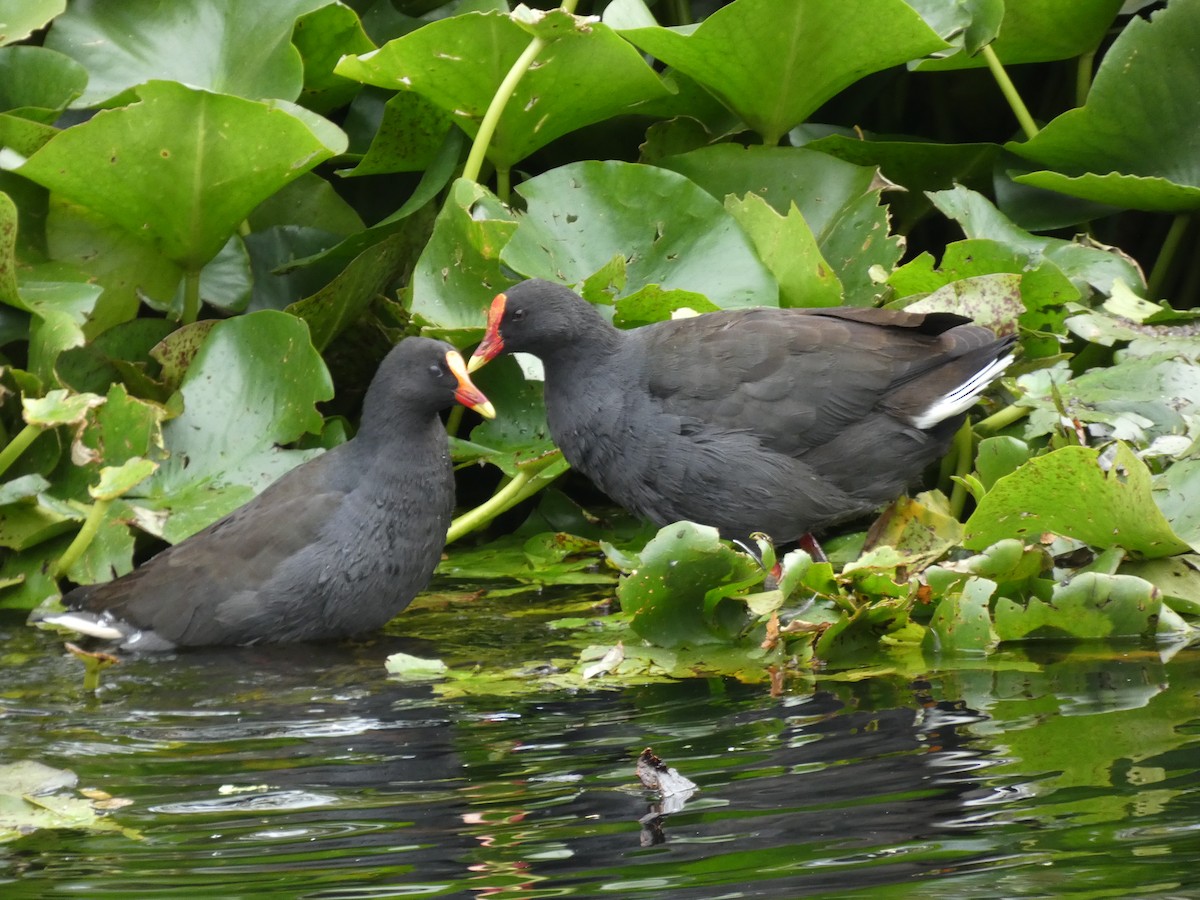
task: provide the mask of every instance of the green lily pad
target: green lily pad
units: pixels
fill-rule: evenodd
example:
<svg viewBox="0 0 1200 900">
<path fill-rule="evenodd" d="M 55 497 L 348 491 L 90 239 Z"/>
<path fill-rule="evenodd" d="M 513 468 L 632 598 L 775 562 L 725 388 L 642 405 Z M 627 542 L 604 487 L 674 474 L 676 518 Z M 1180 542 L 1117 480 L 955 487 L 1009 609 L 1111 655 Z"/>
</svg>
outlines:
<svg viewBox="0 0 1200 900">
<path fill-rule="evenodd" d="M 361 90 L 361 85 L 334 73 L 335 68 L 342 55 L 367 53 L 375 46 L 365 32 L 358 15 L 353 9 L 340 3 L 328 2 L 296 18 L 291 40 L 303 60 L 303 89 L 299 101 L 304 107 L 323 114 L 344 106 Z M 300 8 L 312 8 L 315 4 L 305 2 Z M 281 12 L 277 7 L 270 12 Z M 240 12 L 245 7 L 236 7 Z"/>
<path fill-rule="evenodd" d="M 1083 573 L 1064 585 L 1056 585 L 1049 603 L 1032 597 L 1023 604 L 1006 597 L 997 599 L 994 612 L 995 629 L 1001 641 L 1040 639 L 1089 639 L 1146 636 L 1155 634 L 1161 605 L 1161 595 L 1150 582 L 1133 576 Z"/>
<path fill-rule="evenodd" d="M 291 41 L 297 17 L 329 4 L 332 0 L 283 0 L 262 4 L 247 4 L 232 0 L 175 0 L 165 5 L 154 0 L 123 0 L 119 3 L 77 2 L 56 18 L 45 45 L 77 59 L 88 71 L 90 82 L 78 106 L 98 106 L 151 79 L 171 80 L 206 89 L 253 99 L 277 98 L 293 101 L 300 95 L 303 79 L 302 59 Z"/>
<path fill-rule="evenodd" d="M 749 238 L 717 200 L 682 176 L 659 168 L 613 161 L 602 162 L 589 161 L 556 168 L 524 183 L 517 190 L 527 201 L 527 210 L 500 256 L 505 265 L 524 275 L 573 284 L 581 283 L 620 253 L 625 256 L 625 294 L 651 283 L 701 293 L 720 308 L 778 304 L 778 289 L 771 274 L 760 261 Z"/>
<path fill-rule="evenodd" d="M 823 662 L 832 666 L 847 666 L 878 655 L 882 640 L 907 628 L 909 624 L 907 601 L 887 600 L 862 605 L 851 616 L 844 616 L 837 620 L 820 635 L 813 649 L 815 656 Z"/>
<path fill-rule="evenodd" d="M 52 124 L 74 99 L 81 94 L 87 84 L 87 73 L 77 62 L 62 54 L 39 46 L 16 46 L 0 48 L 0 110 L 45 124 Z"/>
<path fill-rule="evenodd" d="M 153 476 L 134 491 L 137 506 L 169 513 L 161 536 L 174 544 L 242 504 L 285 472 L 315 455 L 311 450 L 282 450 L 280 446 L 321 430 L 323 420 L 313 404 L 332 398 L 332 384 L 323 362 L 311 344 L 305 324 L 291 315 L 267 310 L 221 322 L 212 327 L 188 369 L 181 386 L 185 410 L 163 427 L 164 443 L 170 455 Z"/>
<path fill-rule="evenodd" d="M 6 45 L 26 38 L 49 23 L 66 9 L 66 0 L 1 0 L 0 5 L 0 20 L 3 24 L 0 34 L 0 45 Z"/>
<path fill-rule="evenodd" d="M 1200 143 L 1200 120 L 1195 116 L 1191 92 L 1179 88 L 1200 81 L 1200 56 L 1194 51 L 1200 39 L 1200 9 L 1188 3 L 1175 3 L 1154 12 L 1148 21 L 1134 16 L 1109 49 L 1097 71 L 1084 106 L 1059 115 L 1029 141 L 1009 143 L 1006 148 L 1055 172 L 1037 172 L 1015 178 L 1019 182 L 1121 207 L 1167 212 L 1188 212 L 1200 209 L 1200 167 L 1193 149 Z M 1172 73 L 1169 79 L 1161 78 L 1164 70 Z M 1164 122 L 1176 123 L 1164 130 Z"/>
<path fill-rule="evenodd" d="M 949 56 L 920 61 L 914 68 L 921 71 L 943 71 L 986 66 L 986 62 L 978 52 L 979 47 L 988 42 L 1003 64 L 1010 65 L 1071 59 L 1096 49 L 1121 8 L 1123 0 L 1079 0 L 1068 5 L 1054 0 L 1011 0 L 948 4 L 933 0 L 929 8 L 938 11 L 971 12 L 965 18 L 961 50 Z M 926 14 L 925 4 L 913 3 L 917 9 Z"/>
<path fill-rule="evenodd" d="M 800 4 L 781 4 L 774 0 L 741 0 L 718 9 L 689 34 L 660 27 L 627 29 L 621 34 L 644 51 L 701 83 L 733 110 L 771 146 L 791 128 L 806 119 L 826 101 L 865 75 L 924 56 L 947 46 L 908 5 L 898 0 L 821 0 Z M 854 28 L 845 28 L 846 21 L 856 23 Z"/>
<path fill-rule="evenodd" d="M 442 678 L 448 670 L 445 663 L 437 659 L 425 659 L 402 653 L 396 653 L 388 656 L 385 662 L 385 669 L 390 675 L 397 676 L 406 681 L 427 680 Z"/>
<path fill-rule="evenodd" d="M 485 188 L 467 179 L 457 179 L 434 225 L 434 230 L 413 274 L 411 311 L 425 323 L 438 329 L 470 329 L 476 340 L 482 336 L 487 310 L 494 296 L 512 283 L 500 267 L 500 253 L 517 226 L 514 216 Z"/>
<path fill-rule="evenodd" d="M 83 422 L 88 410 L 105 403 L 104 398 L 94 394 L 72 394 L 64 389 L 57 389 L 49 392 L 42 398 L 24 398 L 22 402 L 25 421 L 29 424 L 44 427 L 55 427 L 68 424 L 77 425 Z"/>
<path fill-rule="evenodd" d="M 1155 499 L 1176 534 L 1200 553 L 1200 458 L 1190 458 L 1176 462 L 1154 481 L 1154 493 Z"/>
<path fill-rule="evenodd" d="M 1149 559 L 1187 551 L 1190 547 L 1176 536 L 1152 497 L 1150 473 L 1142 461 L 1125 444 L 1118 442 L 1104 451 L 1088 447 L 1070 446 L 1031 460 L 1014 473 L 999 479 L 984 497 L 966 525 L 965 548 L 979 550 L 1005 538 L 1014 537 L 1037 540 L 1043 532 L 1069 536 L 1099 548 L 1118 546 Z"/>
<path fill-rule="evenodd" d="M 785 216 L 778 214 L 758 195 L 748 194 L 740 200 L 729 196 L 724 205 L 750 237 L 760 258 L 778 281 L 781 307 L 819 307 L 839 305 L 842 301 L 841 282 L 821 254 L 814 235 L 796 206 L 792 204 Z"/>
<path fill-rule="evenodd" d="M 1161 559 L 1127 562 L 1121 566 L 1120 573 L 1141 578 L 1153 584 L 1164 595 L 1163 603 L 1179 613 L 1194 617 L 1200 617 L 1200 554 L 1185 554 L 1179 556 Z"/>
<path fill-rule="evenodd" d="M 259 203 L 310 168 L 345 149 L 345 136 L 329 122 L 293 106 L 289 109 L 191 88 L 172 82 L 154 81 L 137 88 L 141 101 L 122 108 L 102 111 L 87 122 L 62 131 L 19 167 L 20 174 L 87 207 L 100 211 L 133 234 L 141 236 L 181 266 L 197 269 L 214 257 L 243 220 Z"/>
<path fill-rule="evenodd" d="M 486 153 L 498 167 L 508 168 L 554 139 L 588 125 L 634 110 L 640 104 L 667 97 L 668 91 L 638 52 L 602 23 L 580 23 L 569 28 L 556 28 L 557 37 L 541 50 L 533 67 L 522 76 L 502 113 Z M 344 57 L 335 70 L 338 74 L 380 87 L 416 91 L 440 107 L 470 136 L 474 137 L 495 93 L 513 65 L 530 44 L 530 34 L 508 14 L 466 14 L 431 23 L 389 43 L 368 55 Z M 557 15 L 551 23 L 561 25 L 567 20 Z"/>
<path fill-rule="evenodd" d="M 851 305 L 872 304 L 880 290 L 869 275 L 873 265 L 891 271 L 904 250 L 900 238 L 889 233 L 887 209 L 880 204 L 881 187 L 875 169 L 850 164 L 821 153 L 800 148 L 741 147 L 733 144 L 723 144 L 660 160 L 660 165 L 682 174 L 723 202 L 731 194 L 740 197 L 751 193 L 761 197 L 780 215 L 788 215 L 793 202 L 814 235 L 822 258 L 829 263 L 844 292 L 844 302 Z"/>
<path fill-rule="evenodd" d="M 753 621 L 744 603 L 731 599 L 735 594 L 762 580 L 764 573 L 756 563 L 720 540 L 716 529 L 689 522 L 680 522 L 662 528 L 642 551 L 638 568 L 622 579 L 617 592 L 623 610 L 633 615 L 629 626 L 639 636 L 660 647 L 672 648 L 733 643 Z"/>
<path fill-rule="evenodd" d="M 123 495 L 150 476 L 159 467 L 155 461 L 133 456 L 118 466 L 107 466 L 100 468 L 100 481 L 89 490 L 91 496 L 97 500 L 112 500 Z"/>
<path fill-rule="evenodd" d="M 980 442 L 976 456 L 976 467 L 985 490 L 990 490 L 1000 478 L 1010 474 L 1030 458 L 1031 453 L 1028 444 L 1017 438 L 1006 436 L 986 438 Z"/>
<path fill-rule="evenodd" d="M 77 777 L 69 770 L 59 770 L 33 760 L 23 760 L 0 765 L 0 843 L 15 840 L 39 830 L 52 829 L 71 829 L 95 832 L 116 831 L 135 838 L 136 833 L 123 828 L 117 823 L 100 815 L 88 799 L 60 793 L 75 788 Z"/>
<path fill-rule="evenodd" d="M 454 548 L 438 568 L 438 574 L 464 580 L 483 580 L 508 579 L 530 585 L 569 584 L 611 584 L 617 575 L 599 560 L 600 546 L 598 542 L 569 534 L 557 533 L 535 535 L 528 538 L 517 535 L 511 535 L 470 550 Z"/>
<path fill-rule="evenodd" d="M 33 315 L 30 332 L 28 368 L 44 383 L 53 383 L 53 370 L 60 353 L 85 343 L 84 327 L 101 294 L 99 286 L 80 282 L 28 281 L 22 283 L 20 290 L 24 305 Z"/>
<path fill-rule="evenodd" d="M 984 655 L 1000 642 L 991 620 L 989 602 L 997 587 L 996 583 L 983 578 L 971 577 L 964 584 L 961 592 L 944 597 L 938 604 L 928 627 L 923 645 L 930 652 L 957 655 Z"/>
<path fill-rule="evenodd" d="M 931 198 L 942 213 L 958 222 L 969 239 L 989 239 L 1008 246 L 1011 251 L 1027 257 L 1029 264 L 1036 268 L 1043 258 L 1050 261 L 1079 287 L 1090 286 L 1105 295 L 1112 293 L 1114 281 L 1120 280 L 1127 285 L 1141 285 L 1144 281 L 1141 272 L 1129 258 L 1112 248 L 1091 244 L 1084 240 L 1073 241 L 1032 234 L 1018 227 L 983 196 L 962 186 L 934 193 Z"/>
</svg>

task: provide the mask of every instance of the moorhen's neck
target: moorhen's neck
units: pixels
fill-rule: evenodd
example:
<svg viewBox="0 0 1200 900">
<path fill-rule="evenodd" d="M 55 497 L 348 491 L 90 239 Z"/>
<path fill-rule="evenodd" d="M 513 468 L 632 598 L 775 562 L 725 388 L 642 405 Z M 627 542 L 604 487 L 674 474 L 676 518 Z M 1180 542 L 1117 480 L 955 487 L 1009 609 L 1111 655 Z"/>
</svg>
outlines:
<svg viewBox="0 0 1200 900">
<path fill-rule="evenodd" d="M 441 422 L 435 410 L 406 396 L 402 386 L 392 383 L 387 379 L 375 378 L 364 397 L 359 427 L 354 440 L 365 449 L 369 446 L 393 444 L 398 441 L 407 442 L 409 446 L 417 446 L 418 435 L 426 431 L 441 430 Z"/>
</svg>

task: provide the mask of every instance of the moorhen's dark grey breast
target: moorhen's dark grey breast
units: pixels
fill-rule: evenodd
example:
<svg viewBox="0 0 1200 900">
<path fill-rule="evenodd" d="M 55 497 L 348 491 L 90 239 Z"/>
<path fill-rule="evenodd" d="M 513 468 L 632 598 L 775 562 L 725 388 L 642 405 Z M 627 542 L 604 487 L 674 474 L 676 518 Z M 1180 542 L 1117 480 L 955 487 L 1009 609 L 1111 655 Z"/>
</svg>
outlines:
<svg viewBox="0 0 1200 900">
<path fill-rule="evenodd" d="M 471 372 L 502 351 L 525 351 L 540 357 L 545 366 L 545 398 L 551 434 L 568 461 L 622 506 L 660 525 L 684 519 L 717 526 L 727 538 L 763 531 L 782 542 L 873 510 L 896 497 L 944 452 L 978 396 L 1009 365 L 1014 337 L 1002 338 L 958 315 L 873 309 L 743 309 L 667 321 L 625 331 L 615 328 L 591 305 L 564 286 L 531 279 L 498 296 L 491 306 L 486 336 L 469 363 Z"/>
<path fill-rule="evenodd" d="M 340 638 L 376 629 L 400 612 L 427 583 L 442 553 L 454 503 L 454 484 L 447 435 L 437 413 L 457 401 L 490 417 L 491 405 L 470 381 L 463 360 L 448 343 L 411 337 L 398 344 L 382 362 L 365 396 L 360 429 L 353 439 L 288 472 L 251 501 L 205 529 L 162 552 L 131 573 L 112 582 L 78 587 L 63 598 L 69 612 L 46 619 L 97 636 L 121 640 L 127 649 L 167 649 L 175 645 L 245 644 Z"/>
</svg>

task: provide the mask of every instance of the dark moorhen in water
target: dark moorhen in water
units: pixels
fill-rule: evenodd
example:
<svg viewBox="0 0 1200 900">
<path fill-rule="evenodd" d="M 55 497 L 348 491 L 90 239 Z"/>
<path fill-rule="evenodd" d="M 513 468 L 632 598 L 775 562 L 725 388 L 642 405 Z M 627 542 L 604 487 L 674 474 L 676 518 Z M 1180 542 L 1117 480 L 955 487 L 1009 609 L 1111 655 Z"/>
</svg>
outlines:
<svg viewBox="0 0 1200 900">
<path fill-rule="evenodd" d="M 454 485 L 447 435 L 437 412 L 457 401 L 489 418 L 494 414 L 488 399 L 470 382 L 463 359 L 448 343 L 410 337 L 395 347 L 382 362 L 365 396 L 360 429 L 351 440 L 288 472 L 247 504 L 193 536 L 160 553 L 133 572 L 112 582 L 78 587 L 63 598 L 69 612 L 45 619 L 99 637 L 121 641 L 124 649 L 165 650 L 177 645 L 228 645 L 341 638 L 376 629 L 403 610 L 429 580 L 442 554 L 454 503 Z"/>
<path fill-rule="evenodd" d="M 495 297 L 485 337 L 469 363 L 470 372 L 503 351 L 523 351 L 539 356 L 545 367 L 545 400 L 551 434 L 569 462 L 619 504 L 661 526 L 682 519 L 717 526 L 727 538 L 743 538 L 759 530 L 781 543 L 873 510 L 900 495 L 928 464 L 943 454 L 978 396 L 1009 365 L 1012 342 L 957 315 L 858 308 L 720 311 L 621 331 L 572 290 L 544 280 L 528 280 Z"/>
</svg>

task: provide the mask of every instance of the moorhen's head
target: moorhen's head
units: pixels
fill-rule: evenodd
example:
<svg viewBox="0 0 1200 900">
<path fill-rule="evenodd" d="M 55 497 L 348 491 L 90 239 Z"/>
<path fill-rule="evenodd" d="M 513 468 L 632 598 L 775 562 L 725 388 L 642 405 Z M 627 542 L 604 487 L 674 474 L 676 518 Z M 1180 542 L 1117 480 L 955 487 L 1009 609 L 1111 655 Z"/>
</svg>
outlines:
<svg viewBox="0 0 1200 900">
<path fill-rule="evenodd" d="M 420 415 L 433 414 L 458 402 L 487 418 L 494 418 L 494 408 L 487 398 L 470 380 L 465 362 L 459 353 L 448 343 L 427 338 L 411 337 L 403 340 L 391 350 L 381 363 L 364 400 L 364 422 L 375 412 L 387 416 L 393 415 L 397 405 Z"/>
<path fill-rule="evenodd" d="M 596 321 L 600 318 L 589 303 L 564 286 L 540 279 L 529 279 L 496 296 L 490 307 L 485 336 L 469 361 L 468 372 L 474 371 L 503 352 L 528 352 L 540 356 L 557 349 L 568 347 L 578 338 L 594 330 Z"/>
</svg>

